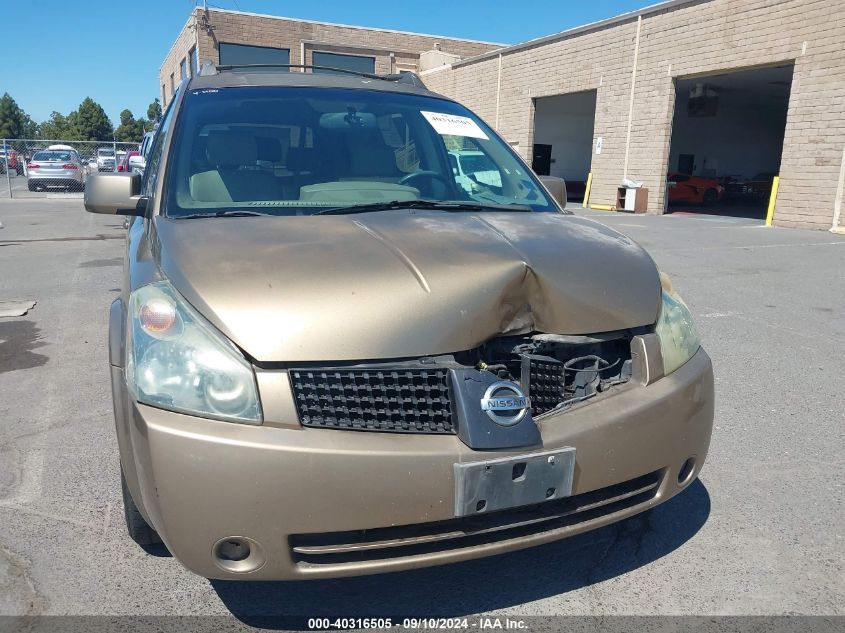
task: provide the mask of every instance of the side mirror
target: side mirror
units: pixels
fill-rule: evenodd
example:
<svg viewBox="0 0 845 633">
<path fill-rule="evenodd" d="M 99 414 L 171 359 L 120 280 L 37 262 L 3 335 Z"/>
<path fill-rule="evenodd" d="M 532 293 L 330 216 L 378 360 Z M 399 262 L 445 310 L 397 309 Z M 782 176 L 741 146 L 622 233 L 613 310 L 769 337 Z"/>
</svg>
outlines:
<svg viewBox="0 0 845 633">
<path fill-rule="evenodd" d="M 137 174 L 115 173 L 106 173 L 104 174 L 94 174 L 88 177 L 85 184 L 84 203 L 86 210 L 93 213 L 143 216 L 146 209 L 146 199 L 140 196 L 141 186 L 141 176 Z"/>
<path fill-rule="evenodd" d="M 561 178 L 552 176 L 540 175 L 538 177 L 548 192 L 558 203 L 563 209 L 566 209 L 567 203 L 567 193 L 565 180 Z"/>
<path fill-rule="evenodd" d="M 131 156 L 128 161 L 128 171 L 131 173 L 135 173 L 142 174 L 144 173 L 146 161 L 144 157 L 140 156 Z"/>
</svg>

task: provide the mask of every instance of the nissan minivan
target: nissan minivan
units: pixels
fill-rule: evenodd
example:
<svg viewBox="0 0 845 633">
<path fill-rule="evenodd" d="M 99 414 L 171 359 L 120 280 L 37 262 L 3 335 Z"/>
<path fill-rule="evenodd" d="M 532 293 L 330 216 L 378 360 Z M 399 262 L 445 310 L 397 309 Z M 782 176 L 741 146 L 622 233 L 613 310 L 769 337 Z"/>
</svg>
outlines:
<svg viewBox="0 0 845 633">
<path fill-rule="evenodd" d="M 246 70 L 207 73 L 185 80 L 163 117 L 147 156 L 145 174 L 94 174 L 84 193 L 88 211 L 134 216 L 127 237 L 122 293 L 110 308 L 109 359 L 127 528 L 142 546 L 162 542 L 185 567 L 205 577 L 252 580 L 334 577 L 394 571 L 489 556 L 578 534 L 647 511 L 684 490 L 698 476 L 708 452 L 714 411 L 713 373 L 688 309 L 667 277 L 638 244 L 601 224 L 566 211 L 505 141 L 479 117 L 455 101 L 428 91 L 414 75 L 387 76 Z M 472 156 L 485 174 L 454 170 L 454 156 Z"/>
</svg>

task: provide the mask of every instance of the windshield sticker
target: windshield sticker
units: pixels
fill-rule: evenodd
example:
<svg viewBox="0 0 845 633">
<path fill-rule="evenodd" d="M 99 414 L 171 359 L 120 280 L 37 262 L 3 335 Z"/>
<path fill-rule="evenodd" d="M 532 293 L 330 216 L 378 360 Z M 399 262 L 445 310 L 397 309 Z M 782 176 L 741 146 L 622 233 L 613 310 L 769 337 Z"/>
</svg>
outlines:
<svg viewBox="0 0 845 633">
<path fill-rule="evenodd" d="M 488 136 L 482 130 L 475 121 L 468 117 L 463 116 L 440 113 L 421 111 L 421 113 L 425 118 L 440 135 L 451 135 L 489 140 Z"/>
</svg>

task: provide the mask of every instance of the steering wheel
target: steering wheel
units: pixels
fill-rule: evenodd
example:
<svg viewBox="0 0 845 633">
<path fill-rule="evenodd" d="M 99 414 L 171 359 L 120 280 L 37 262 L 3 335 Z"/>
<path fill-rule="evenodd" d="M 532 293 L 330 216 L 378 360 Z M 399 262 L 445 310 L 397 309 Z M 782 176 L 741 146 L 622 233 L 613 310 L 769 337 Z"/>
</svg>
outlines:
<svg viewBox="0 0 845 633">
<path fill-rule="evenodd" d="M 417 170 L 419 171 L 412 172 L 402 177 L 397 183 L 401 185 L 407 185 L 419 179 L 424 178 L 430 181 L 435 180 L 439 181 L 448 188 L 450 184 L 443 175 L 438 172 L 431 170 Z"/>
</svg>

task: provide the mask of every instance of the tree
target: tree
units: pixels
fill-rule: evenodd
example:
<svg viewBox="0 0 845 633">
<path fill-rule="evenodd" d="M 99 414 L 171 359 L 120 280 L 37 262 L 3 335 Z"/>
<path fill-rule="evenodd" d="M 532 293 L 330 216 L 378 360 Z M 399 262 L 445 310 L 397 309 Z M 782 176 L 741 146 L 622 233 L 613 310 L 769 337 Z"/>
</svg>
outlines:
<svg viewBox="0 0 845 633">
<path fill-rule="evenodd" d="M 80 105 L 78 110 L 68 115 L 67 120 L 69 124 L 70 133 L 73 140 L 108 140 L 112 138 L 114 129 L 103 108 L 89 97 L 86 97 Z"/>
<path fill-rule="evenodd" d="M 40 138 L 51 140 L 62 139 L 66 139 L 70 140 L 70 132 L 68 118 L 56 111 L 52 111 L 49 119 L 41 124 L 40 129 Z"/>
<path fill-rule="evenodd" d="M 28 118 L 15 101 L 8 93 L 4 93 L 0 100 L 0 138 L 22 138 L 24 135 L 25 117 Z"/>
<path fill-rule="evenodd" d="M 160 101 L 158 98 L 155 98 L 153 102 L 148 106 L 147 113 L 147 119 L 153 123 L 157 122 L 161 119 L 162 111 Z"/>
<path fill-rule="evenodd" d="M 124 109 L 120 115 L 120 124 L 114 133 L 115 139 L 122 142 L 132 142 L 139 143 L 143 137 L 147 123 L 143 118 L 136 120 L 130 110 Z"/>
<path fill-rule="evenodd" d="M 24 113 L 23 118 L 23 122 L 21 138 L 30 139 L 34 139 L 40 136 L 40 125 L 32 119 L 28 114 Z"/>
</svg>

